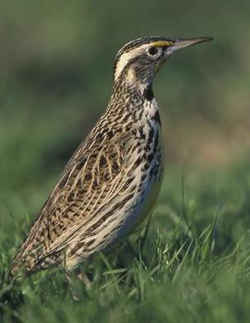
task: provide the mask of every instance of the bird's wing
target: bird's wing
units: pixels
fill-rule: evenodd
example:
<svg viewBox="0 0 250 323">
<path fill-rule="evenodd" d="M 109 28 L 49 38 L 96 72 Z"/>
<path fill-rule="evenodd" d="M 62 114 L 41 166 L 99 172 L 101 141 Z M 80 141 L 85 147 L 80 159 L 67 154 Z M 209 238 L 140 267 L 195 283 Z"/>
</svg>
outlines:
<svg viewBox="0 0 250 323">
<path fill-rule="evenodd" d="M 102 215 L 107 213 L 118 204 L 121 199 L 121 194 L 125 194 L 130 188 L 131 179 L 129 175 L 130 171 L 133 167 L 130 156 L 135 148 L 135 140 L 131 137 L 131 133 L 110 139 L 103 140 L 101 145 L 84 153 L 76 154 L 73 160 L 68 164 L 62 177 L 50 195 L 47 201 L 42 209 L 27 238 L 20 250 L 23 258 L 27 255 L 34 255 L 34 258 L 43 259 L 66 248 L 79 234 L 91 229 L 96 224 L 103 220 Z"/>
</svg>

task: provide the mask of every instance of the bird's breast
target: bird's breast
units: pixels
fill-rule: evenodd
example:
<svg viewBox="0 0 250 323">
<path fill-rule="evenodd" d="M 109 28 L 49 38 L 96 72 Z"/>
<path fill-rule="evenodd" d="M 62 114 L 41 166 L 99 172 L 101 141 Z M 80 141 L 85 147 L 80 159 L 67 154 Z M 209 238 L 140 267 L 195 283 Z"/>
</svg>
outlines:
<svg viewBox="0 0 250 323">
<path fill-rule="evenodd" d="M 163 167 L 161 141 L 161 127 L 159 109 L 155 99 L 151 102 L 147 101 L 144 105 L 140 120 L 137 123 L 137 130 L 136 135 L 133 140 L 130 141 L 131 147 L 128 161 L 129 169 L 128 176 L 132 179 L 131 186 L 134 186 L 134 197 L 127 212 L 124 212 L 125 218 L 121 230 L 123 232 L 132 230 L 146 218 L 151 212 L 154 206 L 160 190 L 162 179 Z"/>
</svg>

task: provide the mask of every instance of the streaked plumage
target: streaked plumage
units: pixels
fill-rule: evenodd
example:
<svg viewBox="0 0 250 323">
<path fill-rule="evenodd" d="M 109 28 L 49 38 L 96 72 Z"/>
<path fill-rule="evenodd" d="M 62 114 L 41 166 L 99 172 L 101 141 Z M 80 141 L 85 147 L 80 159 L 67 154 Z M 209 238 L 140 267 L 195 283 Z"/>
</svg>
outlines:
<svg viewBox="0 0 250 323">
<path fill-rule="evenodd" d="M 152 91 L 152 83 L 159 66 L 167 60 L 174 50 L 205 41 L 210 39 L 204 38 L 185 40 L 171 40 L 161 37 L 148 37 L 136 39 L 120 49 L 115 59 L 114 70 L 114 84 L 111 98 L 106 111 L 85 140 L 78 148 L 66 166 L 62 176 L 41 210 L 26 239 L 17 253 L 11 268 L 11 274 L 15 276 L 20 270 L 29 273 L 55 265 L 60 264 L 70 271 L 94 253 L 104 249 L 126 236 L 140 222 L 150 213 L 160 188 L 163 167 L 161 147 L 160 121 L 159 108 Z"/>
</svg>

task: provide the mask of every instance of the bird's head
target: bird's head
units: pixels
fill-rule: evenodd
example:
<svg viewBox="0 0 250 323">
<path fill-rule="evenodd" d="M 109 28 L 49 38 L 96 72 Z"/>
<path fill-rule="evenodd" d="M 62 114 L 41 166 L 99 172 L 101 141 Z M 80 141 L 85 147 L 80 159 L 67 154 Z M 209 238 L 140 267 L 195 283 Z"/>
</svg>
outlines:
<svg viewBox="0 0 250 323">
<path fill-rule="evenodd" d="M 151 85 L 155 75 L 164 62 L 176 51 L 183 48 L 204 42 L 211 40 L 212 38 L 204 37 L 189 39 L 175 39 L 175 40 L 162 37 L 143 37 L 129 42 L 122 47 L 118 52 L 115 58 L 114 69 L 114 82 L 120 81 L 124 81 L 130 85 L 145 87 Z"/>
</svg>

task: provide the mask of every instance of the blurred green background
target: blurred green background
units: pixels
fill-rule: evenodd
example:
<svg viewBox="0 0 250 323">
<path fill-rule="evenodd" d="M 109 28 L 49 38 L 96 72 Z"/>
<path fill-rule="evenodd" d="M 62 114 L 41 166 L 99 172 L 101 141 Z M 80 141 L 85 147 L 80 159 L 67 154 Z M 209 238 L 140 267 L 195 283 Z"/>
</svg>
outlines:
<svg viewBox="0 0 250 323">
<path fill-rule="evenodd" d="M 167 225 L 170 241 L 179 226 L 181 210 L 183 206 L 183 177 L 185 184 L 185 200 L 189 221 L 199 233 L 214 219 L 214 214 L 220 213 L 222 218 L 217 243 L 221 251 L 235 244 L 250 228 L 249 214 L 250 170 L 249 164 L 250 134 L 250 27 L 249 19 L 250 1 L 194 1 L 177 0 L 173 1 L 114 1 L 101 2 L 86 0 L 61 1 L 57 0 L 27 1 L 1 1 L 0 6 L 0 72 L 0 229 L 1 263 L 7 264 L 27 230 L 32 219 L 45 200 L 71 154 L 103 112 L 110 96 L 112 84 L 112 67 L 114 55 L 125 42 L 143 35 L 157 35 L 173 37 L 213 36 L 215 41 L 179 52 L 173 56 L 158 76 L 154 85 L 155 94 L 160 105 L 163 122 L 164 142 L 167 151 L 166 174 L 163 188 L 154 222 L 155 227 Z M 179 319 L 174 310 L 168 320 L 175 322 Z M 225 309 L 232 309 L 232 304 L 224 296 Z M 170 288 L 172 294 L 177 293 L 179 286 Z M 233 293 L 235 284 L 230 290 L 232 298 L 236 297 Z M 245 317 L 249 303 L 245 303 L 245 312 Z M 194 320 L 191 314 L 189 322 L 199 322 Z M 216 322 L 215 316 L 208 316 Z M 141 319 L 145 321 L 141 311 Z M 231 315 L 232 323 L 235 315 Z"/>
<path fill-rule="evenodd" d="M 1 190 L 16 189 L 21 193 L 32 186 L 32 191 L 43 185 L 60 170 L 75 148 L 104 110 L 110 95 L 112 83 L 112 67 L 114 54 L 125 42 L 143 35 L 161 35 L 173 37 L 213 36 L 215 41 L 176 54 L 162 70 L 155 83 L 155 92 L 161 106 L 169 163 L 176 162 L 194 163 L 199 166 L 225 167 L 223 165 L 241 156 L 250 146 L 249 90 L 250 78 L 249 5 L 248 1 L 219 1 L 128 1 L 124 2 L 110 1 L 102 4 L 92 1 L 46 1 L 2 2 L 0 6 L 0 28 L 1 108 L 0 112 L 1 150 Z"/>
</svg>

